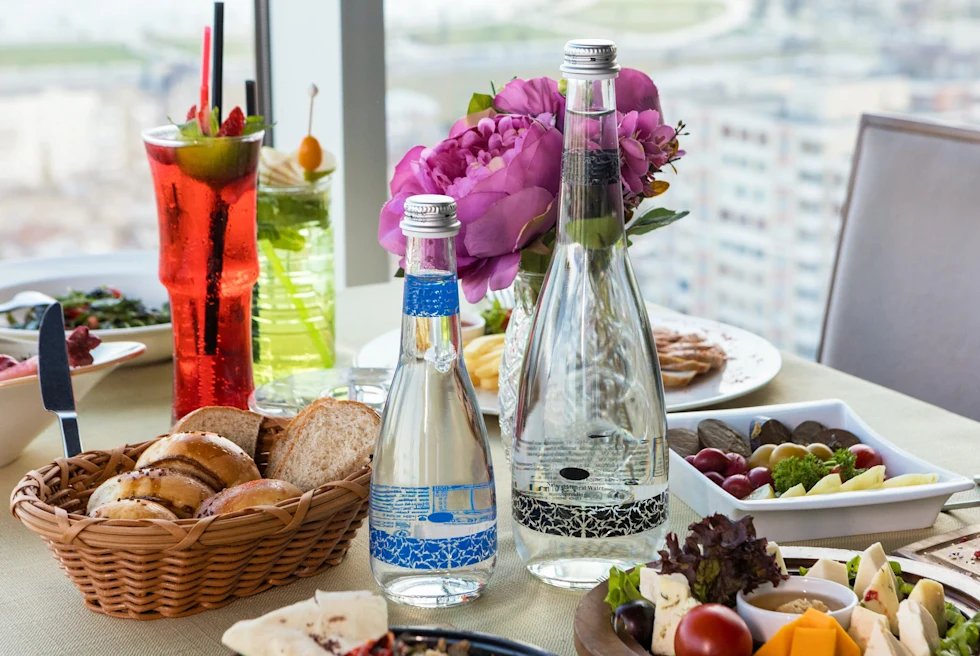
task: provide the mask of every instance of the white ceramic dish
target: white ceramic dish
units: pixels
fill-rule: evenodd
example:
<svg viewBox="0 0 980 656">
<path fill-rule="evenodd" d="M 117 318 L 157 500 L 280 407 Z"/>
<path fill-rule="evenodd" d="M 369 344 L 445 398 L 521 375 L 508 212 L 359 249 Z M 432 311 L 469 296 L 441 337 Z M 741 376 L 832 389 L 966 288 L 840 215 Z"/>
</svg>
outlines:
<svg viewBox="0 0 980 656">
<path fill-rule="evenodd" d="M 34 375 L 0 382 L 0 468 L 16 459 L 30 442 L 55 420 L 55 415 L 45 410 L 41 401 L 38 377 Z M 99 382 L 120 364 L 135 359 L 146 351 L 144 344 L 133 342 L 104 342 L 91 352 L 94 360 L 93 364 L 72 369 L 72 384 L 76 404 Z M 0 352 L 22 360 L 37 354 L 37 345 L 29 342 L 6 341 L 0 338 Z"/>
<path fill-rule="evenodd" d="M 851 431 L 880 454 L 889 477 L 907 473 L 938 473 L 939 479 L 936 483 L 911 487 L 840 493 L 816 496 L 750 501 L 737 499 L 720 488 L 674 452 L 670 452 L 669 484 L 671 489 L 685 503 L 701 516 L 719 513 L 735 518 L 752 514 L 757 533 L 777 542 L 803 540 L 917 529 L 932 526 L 945 501 L 953 494 L 974 488 L 973 481 L 933 465 L 896 447 L 874 431 L 841 400 L 826 400 L 812 402 L 754 407 L 729 410 L 714 410 L 672 414 L 668 416 L 668 427 L 695 430 L 700 421 L 710 418 L 720 419 L 746 435 L 753 417 L 776 418 L 792 430 L 804 420 L 816 420 L 827 426 Z"/>
<path fill-rule="evenodd" d="M 723 370 L 697 377 L 692 384 L 684 388 L 665 390 L 665 398 L 668 413 L 712 405 L 743 396 L 762 387 L 775 378 L 781 367 L 780 351 L 765 339 L 742 329 L 705 319 L 649 309 L 651 324 L 686 333 L 699 333 L 725 348 L 728 360 Z M 368 342 L 355 356 L 355 367 L 392 368 L 397 364 L 400 345 L 400 330 L 391 330 Z M 499 415 L 499 401 L 495 392 L 477 389 L 477 399 L 484 414 Z"/>
<path fill-rule="evenodd" d="M 0 302 L 7 301 L 20 291 L 33 290 L 55 296 L 65 293 L 69 288 L 87 291 L 105 284 L 117 288 L 127 296 L 140 299 L 149 307 L 158 308 L 169 299 L 167 293 L 157 276 L 158 255 L 154 252 L 121 252 L 97 255 L 83 255 L 59 258 L 43 258 L 0 262 Z M 93 330 L 104 342 L 142 342 L 146 347 L 146 355 L 138 360 L 139 365 L 171 359 L 173 345 L 171 323 L 126 329 Z M 0 316 L 0 336 L 31 341 L 37 339 L 37 331 L 8 328 L 5 316 Z"/>
<path fill-rule="evenodd" d="M 777 589 L 780 592 L 796 592 L 800 598 L 820 597 L 837 601 L 843 607 L 838 610 L 829 612 L 828 615 L 836 620 L 846 631 L 849 627 L 851 614 L 859 601 L 851 589 L 834 582 L 816 578 L 792 576 L 788 580 L 782 581 L 777 588 L 770 583 L 765 583 L 747 595 L 739 591 L 736 600 L 736 610 L 749 627 L 753 640 L 760 643 L 768 642 L 784 626 L 799 619 L 801 614 L 785 613 L 768 610 L 754 606 L 749 600 Z"/>
<path fill-rule="evenodd" d="M 476 313 L 463 312 L 460 315 L 462 325 L 461 334 L 464 346 L 477 337 L 482 336 L 485 332 L 486 321 L 480 314 Z"/>
</svg>

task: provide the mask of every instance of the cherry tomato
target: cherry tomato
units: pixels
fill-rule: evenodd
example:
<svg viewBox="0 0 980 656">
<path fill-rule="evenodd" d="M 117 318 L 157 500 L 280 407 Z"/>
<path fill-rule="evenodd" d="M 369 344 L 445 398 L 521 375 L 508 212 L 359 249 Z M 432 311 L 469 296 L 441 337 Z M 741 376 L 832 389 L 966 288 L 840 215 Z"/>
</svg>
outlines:
<svg viewBox="0 0 980 656">
<path fill-rule="evenodd" d="M 697 469 L 703 473 L 712 472 L 724 473 L 729 465 L 730 462 L 725 453 L 716 448 L 704 448 L 695 457 L 693 464 Z"/>
<path fill-rule="evenodd" d="M 767 484 L 773 485 L 774 481 L 770 469 L 763 467 L 757 467 L 750 470 L 747 475 L 755 488 L 761 487 Z"/>
<path fill-rule="evenodd" d="M 720 604 L 704 604 L 694 608 L 684 615 L 678 625 L 674 641 L 675 656 L 751 656 L 753 649 L 753 641 L 748 627 L 735 611 Z"/>
<path fill-rule="evenodd" d="M 717 485 L 721 486 L 725 480 L 723 476 L 717 472 L 708 472 L 703 475 Z"/>
<path fill-rule="evenodd" d="M 850 452 L 856 455 L 856 460 L 855 466 L 860 469 L 865 469 L 883 464 L 880 455 L 872 448 L 863 444 L 857 444 L 849 448 Z"/>
<path fill-rule="evenodd" d="M 117 299 L 123 296 L 122 292 L 116 288 L 112 287 L 106 287 L 106 289 L 113 297 Z"/>
<path fill-rule="evenodd" d="M 728 453 L 727 456 L 729 464 L 724 473 L 726 477 L 740 474 L 744 474 L 748 469 L 746 457 L 736 453 Z"/>
<path fill-rule="evenodd" d="M 722 488 L 727 492 L 738 499 L 742 499 L 749 495 L 755 488 L 751 480 L 743 474 L 726 477 L 722 484 Z"/>
<path fill-rule="evenodd" d="M 322 161 L 322 150 L 320 145 L 316 138 L 308 134 L 301 142 L 297 155 L 300 166 L 307 172 L 313 172 L 319 167 Z"/>
</svg>

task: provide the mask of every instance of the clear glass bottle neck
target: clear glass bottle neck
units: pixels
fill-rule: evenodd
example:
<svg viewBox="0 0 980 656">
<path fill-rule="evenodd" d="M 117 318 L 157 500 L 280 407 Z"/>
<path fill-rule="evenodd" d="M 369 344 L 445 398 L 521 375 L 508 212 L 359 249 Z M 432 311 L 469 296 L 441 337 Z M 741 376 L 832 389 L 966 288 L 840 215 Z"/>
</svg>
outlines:
<svg viewBox="0 0 980 656">
<path fill-rule="evenodd" d="M 405 286 L 402 325 L 402 361 L 425 360 L 431 363 L 438 369 L 447 370 L 462 357 L 462 343 L 455 250 L 453 238 L 429 238 L 407 237 L 405 267 Z"/>
<path fill-rule="evenodd" d="M 607 248 L 621 243 L 625 246 L 623 218 L 623 207 L 615 91 L 615 79 L 587 79 L 567 78 L 561 198 L 558 244 L 578 242 L 588 248 Z"/>
</svg>

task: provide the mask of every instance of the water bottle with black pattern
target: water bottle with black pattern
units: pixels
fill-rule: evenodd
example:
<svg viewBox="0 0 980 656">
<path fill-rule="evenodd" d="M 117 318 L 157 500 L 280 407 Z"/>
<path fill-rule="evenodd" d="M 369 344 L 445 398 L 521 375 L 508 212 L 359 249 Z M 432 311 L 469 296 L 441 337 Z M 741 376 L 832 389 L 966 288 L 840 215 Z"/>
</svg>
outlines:
<svg viewBox="0 0 980 656">
<path fill-rule="evenodd" d="M 497 523 L 494 478 L 485 425 L 463 360 L 454 239 L 459 230 L 455 202 L 449 196 L 419 195 L 407 199 L 401 228 L 407 239 L 400 357 L 387 400 L 373 463 L 369 521 L 372 572 L 387 598 L 400 603 L 429 608 L 453 606 L 479 597 L 495 567 L 497 550 Z"/>
<path fill-rule="evenodd" d="M 614 566 L 625 569 L 654 559 L 667 525 L 668 500 L 665 404 L 659 366 L 648 317 L 630 265 L 625 234 L 614 81 L 619 70 L 612 41 L 580 40 L 567 43 L 562 70 L 567 84 L 559 223 L 556 247 L 541 292 L 525 359 L 518 397 L 512 463 L 514 536 L 518 552 L 528 571 L 551 585 L 576 589 L 593 588 Z"/>
</svg>

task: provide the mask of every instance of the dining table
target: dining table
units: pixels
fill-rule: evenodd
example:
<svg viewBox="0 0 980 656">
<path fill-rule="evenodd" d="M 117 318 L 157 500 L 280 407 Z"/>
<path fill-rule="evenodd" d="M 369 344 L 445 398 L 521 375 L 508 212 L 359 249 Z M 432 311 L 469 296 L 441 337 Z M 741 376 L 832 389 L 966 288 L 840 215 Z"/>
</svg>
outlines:
<svg viewBox="0 0 980 656">
<path fill-rule="evenodd" d="M 221 635 L 232 624 L 311 597 L 315 591 L 367 590 L 379 592 L 370 570 L 366 521 L 341 564 L 320 574 L 186 618 L 145 621 L 112 618 L 89 610 L 42 540 L 7 512 L 0 522 L 0 654 L 88 654 L 179 655 L 231 653 L 221 643 Z M 717 405 L 720 409 L 825 399 L 842 399 L 875 430 L 899 447 L 951 471 L 970 476 L 980 471 L 980 424 L 940 408 L 783 351 L 781 372 L 766 386 L 740 398 Z M 448 609 L 425 610 L 388 603 L 390 624 L 401 626 L 435 625 L 489 633 L 532 644 L 560 655 L 574 654 L 573 617 L 583 593 L 558 589 L 541 583 L 521 566 L 510 527 L 511 481 L 494 416 L 485 417 L 495 466 L 499 523 L 499 552 L 495 571 L 482 597 L 469 603 Z M 170 363 L 119 368 L 79 403 L 79 424 L 85 450 L 108 449 L 124 443 L 138 443 L 167 431 L 171 421 L 172 367 Z M 349 365 L 358 349 L 370 340 L 401 325 L 401 281 L 338 290 L 335 309 L 338 366 Z M 980 522 L 980 508 L 941 513 L 933 527 L 923 529 L 818 540 L 798 544 L 860 550 L 879 540 L 887 551 L 948 531 Z M 62 456 L 59 429 L 52 425 L 28 446 L 20 458 L 0 470 L 0 485 L 8 494 L 25 474 Z M 668 528 L 684 536 L 687 526 L 699 518 L 672 493 Z M 973 490 L 954 497 L 959 501 L 977 496 Z"/>
</svg>

